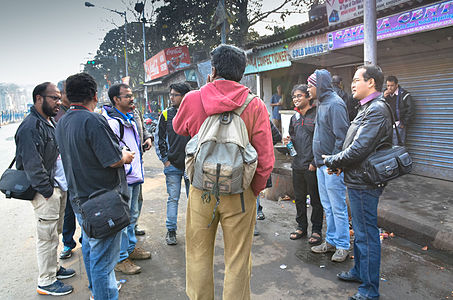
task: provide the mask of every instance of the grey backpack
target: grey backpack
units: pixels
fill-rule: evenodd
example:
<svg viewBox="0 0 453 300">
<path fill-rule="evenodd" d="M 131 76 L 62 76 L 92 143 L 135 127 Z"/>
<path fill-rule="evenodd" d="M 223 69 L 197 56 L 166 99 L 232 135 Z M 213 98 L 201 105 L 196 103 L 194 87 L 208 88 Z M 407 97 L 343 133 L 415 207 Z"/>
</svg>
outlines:
<svg viewBox="0 0 453 300">
<path fill-rule="evenodd" d="M 200 128 L 198 133 L 186 144 L 186 158 L 185 160 L 186 172 L 191 183 L 195 188 L 205 191 L 203 198 L 206 202 L 210 202 L 210 193 L 216 197 L 218 206 L 219 199 L 219 195 L 241 194 L 241 199 L 243 198 L 242 193 L 249 187 L 255 173 L 257 165 L 257 153 L 253 146 L 250 144 L 246 125 L 240 116 L 247 106 L 256 96 L 250 93 L 246 99 L 245 103 L 239 108 L 233 111 L 209 116 L 203 123 Z"/>
</svg>

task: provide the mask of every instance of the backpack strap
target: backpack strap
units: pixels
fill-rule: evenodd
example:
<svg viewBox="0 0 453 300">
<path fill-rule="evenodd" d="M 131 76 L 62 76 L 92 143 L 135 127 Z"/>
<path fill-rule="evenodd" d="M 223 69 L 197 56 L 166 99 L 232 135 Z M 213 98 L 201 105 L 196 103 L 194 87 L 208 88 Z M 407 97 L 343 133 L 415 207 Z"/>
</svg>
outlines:
<svg viewBox="0 0 453 300">
<path fill-rule="evenodd" d="M 245 101 L 243 105 L 235 110 L 233 112 L 240 116 L 242 113 L 246 108 L 251 101 L 257 96 L 249 92 Z"/>
<path fill-rule="evenodd" d="M 118 121 L 119 125 L 120 136 L 119 137 L 120 141 L 122 141 L 124 136 L 124 125 L 119 119 L 115 118 L 113 119 L 116 119 Z"/>
</svg>

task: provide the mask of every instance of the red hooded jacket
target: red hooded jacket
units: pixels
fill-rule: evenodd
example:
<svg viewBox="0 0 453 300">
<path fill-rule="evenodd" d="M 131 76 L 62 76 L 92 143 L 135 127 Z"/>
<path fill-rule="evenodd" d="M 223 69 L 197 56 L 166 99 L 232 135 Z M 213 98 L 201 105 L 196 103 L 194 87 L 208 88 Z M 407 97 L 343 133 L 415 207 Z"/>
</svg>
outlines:
<svg viewBox="0 0 453 300">
<path fill-rule="evenodd" d="M 245 101 L 249 92 L 249 89 L 237 82 L 228 80 L 215 80 L 214 82 L 206 84 L 200 90 L 192 91 L 186 94 L 173 121 L 173 127 L 176 133 L 180 135 L 196 136 L 202 124 L 208 116 L 234 110 L 240 107 Z M 252 182 L 251 187 L 255 195 L 258 195 L 260 191 L 264 189 L 273 167 L 275 160 L 268 112 L 265 105 L 261 99 L 255 97 L 250 103 L 241 115 L 248 132 L 250 142 L 256 150 L 258 155 L 258 165 Z"/>
</svg>

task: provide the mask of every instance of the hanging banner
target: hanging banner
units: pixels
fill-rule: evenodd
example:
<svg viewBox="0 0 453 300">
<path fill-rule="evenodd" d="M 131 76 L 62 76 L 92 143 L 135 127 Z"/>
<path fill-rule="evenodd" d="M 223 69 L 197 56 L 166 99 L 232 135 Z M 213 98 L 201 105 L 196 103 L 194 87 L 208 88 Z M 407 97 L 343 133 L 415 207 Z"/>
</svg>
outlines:
<svg viewBox="0 0 453 300">
<path fill-rule="evenodd" d="M 421 7 L 405 12 L 382 18 L 377 20 L 377 40 L 383 40 L 435 29 L 453 25 L 453 0 L 449 0 Z M 364 36 L 364 24 L 357 25 L 328 33 L 328 46 L 329 50 L 333 50 L 363 44 Z"/>
<path fill-rule="evenodd" d="M 364 6 L 364 0 L 326 0 L 326 6 L 328 18 L 329 25 L 334 25 L 358 17 L 363 16 Z M 376 0 L 376 9 L 377 11 L 409 1 L 407 0 Z"/>
<path fill-rule="evenodd" d="M 169 74 L 186 67 L 190 65 L 190 58 L 189 51 L 187 46 L 179 46 L 162 50 L 144 63 L 144 67 L 146 75 L 145 77 L 145 81 L 149 81 Z"/>
<path fill-rule="evenodd" d="M 306 57 L 322 54 L 328 51 L 327 38 L 326 34 L 322 34 L 308 38 L 297 41 L 289 44 L 288 49 L 288 53 L 291 59 L 294 60 L 302 59 Z"/>
<path fill-rule="evenodd" d="M 267 49 L 260 51 L 257 55 L 249 56 L 248 59 L 244 75 L 262 72 L 291 66 L 291 62 L 289 59 L 287 51 L 287 46 L 279 45 L 279 46 Z"/>
</svg>

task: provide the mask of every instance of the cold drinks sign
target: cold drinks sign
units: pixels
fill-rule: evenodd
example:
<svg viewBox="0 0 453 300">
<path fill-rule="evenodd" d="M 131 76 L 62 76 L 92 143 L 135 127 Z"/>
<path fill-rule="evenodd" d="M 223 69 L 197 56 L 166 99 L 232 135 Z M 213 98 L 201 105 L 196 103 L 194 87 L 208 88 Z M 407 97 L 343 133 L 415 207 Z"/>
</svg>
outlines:
<svg viewBox="0 0 453 300">
<path fill-rule="evenodd" d="M 377 22 L 377 40 L 383 40 L 405 35 L 413 34 L 419 32 L 426 31 L 453 25 L 453 0 L 440 2 L 417 8 L 413 10 L 398 14 L 378 19 Z M 328 44 L 329 50 L 333 50 L 352 46 L 362 44 L 364 39 L 364 25 L 362 24 L 328 33 Z"/>
</svg>

